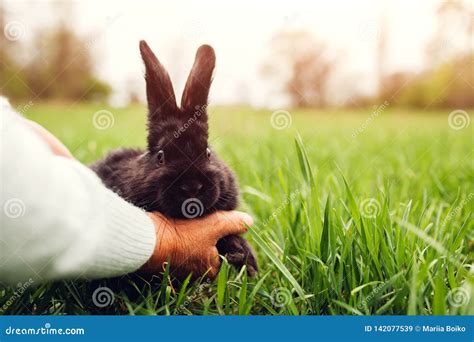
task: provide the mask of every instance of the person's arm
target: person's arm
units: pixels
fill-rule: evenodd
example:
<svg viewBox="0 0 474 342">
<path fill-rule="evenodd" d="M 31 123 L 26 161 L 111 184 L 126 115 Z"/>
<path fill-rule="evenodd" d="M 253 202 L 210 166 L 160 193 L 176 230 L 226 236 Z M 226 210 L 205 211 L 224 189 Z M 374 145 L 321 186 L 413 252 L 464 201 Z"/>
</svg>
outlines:
<svg viewBox="0 0 474 342">
<path fill-rule="evenodd" d="M 192 272 L 196 277 L 205 273 L 212 278 L 218 273 L 220 263 L 216 247 L 216 241 L 227 235 L 244 233 L 253 220 L 248 214 L 237 212 L 218 212 L 201 219 L 189 220 L 170 220 L 157 213 L 146 213 L 128 203 L 106 188 L 90 169 L 74 160 L 61 142 L 42 127 L 17 115 L 0 96 L 0 153 L 0 203 L 2 211 L 0 217 L 0 282 L 13 283 L 31 278 L 37 281 L 84 277 L 110 277 L 138 270 L 155 273 L 162 270 L 163 264 L 169 260 L 177 274 L 186 275 Z"/>
<path fill-rule="evenodd" d="M 151 256 L 156 243 L 156 231 L 153 223 L 146 213 L 128 203 L 104 187 L 100 180 L 91 170 L 74 159 L 56 155 L 49 145 L 6 104 L 0 104 L 1 114 L 1 203 L 0 254 L 0 281 L 15 282 L 30 278 L 39 281 L 76 277 L 110 277 L 134 271 L 143 265 Z"/>
</svg>

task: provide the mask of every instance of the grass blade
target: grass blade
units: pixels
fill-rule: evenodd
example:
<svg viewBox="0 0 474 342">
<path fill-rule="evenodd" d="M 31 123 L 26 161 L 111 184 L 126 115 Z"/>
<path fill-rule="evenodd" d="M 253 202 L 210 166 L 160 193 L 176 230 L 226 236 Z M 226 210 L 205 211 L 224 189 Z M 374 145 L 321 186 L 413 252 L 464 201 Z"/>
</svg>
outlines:
<svg viewBox="0 0 474 342">
<path fill-rule="evenodd" d="M 253 240 L 259 247 L 267 256 L 280 271 L 290 283 L 294 288 L 300 297 L 303 298 L 305 297 L 305 292 L 298 282 L 296 280 L 285 266 L 279 259 L 277 256 L 263 239 L 256 231 L 254 227 L 249 227 L 249 231 L 253 238 Z"/>
</svg>

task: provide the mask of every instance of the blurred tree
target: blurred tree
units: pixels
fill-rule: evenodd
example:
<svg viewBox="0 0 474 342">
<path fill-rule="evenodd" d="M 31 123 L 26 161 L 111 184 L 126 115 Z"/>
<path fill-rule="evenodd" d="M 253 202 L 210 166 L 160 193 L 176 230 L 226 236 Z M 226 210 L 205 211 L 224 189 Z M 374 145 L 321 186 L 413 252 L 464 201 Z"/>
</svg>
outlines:
<svg viewBox="0 0 474 342">
<path fill-rule="evenodd" d="M 75 32 L 62 23 L 58 27 L 53 30 L 40 32 L 36 40 L 37 43 L 35 47 L 36 57 L 32 59 L 26 67 L 26 77 L 28 86 L 39 99 L 87 100 L 102 100 L 106 99 L 110 92 L 110 87 L 95 78 L 93 74 L 93 62 L 90 50 L 92 45 L 78 36 Z"/>
<path fill-rule="evenodd" d="M 127 80 L 126 85 L 127 83 L 126 91 L 128 103 L 132 104 L 136 104 L 141 102 L 140 96 L 138 92 L 136 90 L 140 88 L 141 83 L 141 79 L 137 79 L 136 77 L 129 77 Z"/>
<path fill-rule="evenodd" d="M 409 85 L 412 80 L 417 76 L 415 73 L 409 72 L 399 71 L 393 73 L 387 74 L 382 77 L 380 81 L 380 84 L 378 100 L 377 102 L 388 101 L 392 103 L 394 99 L 398 96 L 400 91 L 402 91 L 405 86 Z"/>
<path fill-rule="evenodd" d="M 401 90 L 395 100 L 396 104 L 411 106 L 426 107 L 430 106 L 435 107 L 464 108 L 462 109 L 474 108 L 474 98 L 473 94 L 474 76 L 474 54 L 459 57 L 454 60 L 442 64 L 433 70 L 427 72 L 416 77 L 409 85 Z"/>
<path fill-rule="evenodd" d="M 292 105 L 299 107 L 323 107 L 327 105 L 327 93 L 329 81 L 333 73 L 336 64 L 335 59 L 330 57 L 326 46 L 323 42 L 318 42 L 311 33 L 304 31 L 281 31 L 274 36 L 271 41 L 271 60 L 263 65 L 263 73 L 267 78 L 272 77 L 276 79 L 284 79 L 284 86 L 282 90 L 289 96 Z"/>
<path fill-rule="evenodd" d="M 433 37 L 426 50 L 427 61 L 425 70 L 418 74 L 403 72 L 399 71 L 382 77 L 379 99 L 387 100 L 393 104 L 408 106 L 424 107 L 474 108 L 473 86 L 474 82 L 474 56 L 472 39 L 474 32 L 474 12 L 463 0 L 455 0 L 440 3 L 436 10 L 436 14 L 438 25 Z"/>
<path fill-rule="evenodd" d="M 381 15 L 379 33 L 377 36 L 376 54 L 375 58 L 376 62 L 376 71 L 379 95 L 378 102 L 382 102 L 387 99 L 391 97 L 392 92 L 393 88 L 393 83 L 387 82 L 386 71 L 387 65 L 389 33 L 389 22 L 387 12 L 385 8 Z"/>
<path fill-rule="evenodd" d="M 62 22 L 51 29 L 44 29 L 38 32 L 34 40 L 34 46 L 27 46 L 28 50 L 31 51 L 29 61 L 24 65 L 19 65 L 16 56 L 21 40 L 11 42 L 2 37 L 2 53 L 0 57 L 0 66 L 1 70 L 0 85 L 2 93 L 13 99 L 21 99 L 30 98 L 44 100 L 65 100 L 69 101 L 90 100 L 102 101 L 107 99 L 111 91 L 110 86 L 94 77 L 94 62 L 91 51 L 92 43 L 79 36 L 66 23 Z M 63 7 L 59 9 L 64 12 L 61 18 L 70 18 L 72 12 L 69 8 Z M 5 25 L 4 12 L 0 10 L 0 22 L 2 29 Z"/>
<path fill-rule="evenodd" d="M 14 98 L 24 98 L 28 96 L 28 90 L 22 80 L 22 69 L 20 64 L 16 62 L 15 56 L 18 54 L 18 45 L 16 40 L 7 37 L 8 35 L 4 32 L 7 28 L 6 15 L 5 11 L 0 2 L 0 27 L 2 31 L 0 35 L 0 94 L 4 94 Z"/>
<path fill-rule="evenodd" d="M 472 53 L 473 47 L 474 21 L 474 8 L 462 0 L 452 0 L 450 1 L 443 1 L 439 3 L 436 10 L 437 28 L 431 40 L 426 49 L 426 54 L 427 64 L 431 67 L 438 65 L 444 61 L 454 59 L 460 56 Z"/>
</svg>

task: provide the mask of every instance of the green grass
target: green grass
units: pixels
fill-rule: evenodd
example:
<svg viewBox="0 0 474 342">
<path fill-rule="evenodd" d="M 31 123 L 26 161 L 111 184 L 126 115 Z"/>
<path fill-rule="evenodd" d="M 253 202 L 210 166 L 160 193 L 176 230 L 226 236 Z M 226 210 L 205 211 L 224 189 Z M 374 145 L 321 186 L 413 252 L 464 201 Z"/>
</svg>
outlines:
<svg viewBox="0 0 474 342">
<path fill-rule="evenodd" d="M 114 303 L 103 308 L 93 305 L 92 294 L 99 284 L 80 280 L 53 283 L 30 288 L 6 309 L 7 314 L 196 314 L 270 314 L 274 315 L 393 314 L 474 314 L 474 276 L 473 269 L 474 221 L 472 216 L 474 167 L 473 162 L 473 124 L 461 130 L 452 130 L 448 124 L 449 110 L 436 112 L 387 109 L 374 116 L 370 110 L 313 112 L 297 110 L 291 111 L 292 126 L 279 131 L 270 124 L 271 111 L 218 107 L 211 109 L 211 144 L 237 173 L 242 192 L 240 209 L 253 215 L 255 224 L 247 235 L 258 254 L 261 270 L 257 279 L 247 279 L 245 272 L 237 272 L 224 263 L 218 278 L 213 282 L 204 281 L 177 283 L 169 279 L 166 270 L 163 282 L 157 286 L 140 286 L 134 295 L 116 290 Z M 38 121 L 60 138 L 80 161 L 88 164 L 117 146 L 145 146 L 145 109 L 138 106 L 125 109 L 108 109 L 114 114 L 114 126 L 105 130 L 98 130 L 92 123 L 93 114 L 103 107 L 83 104 L 72 106 L 34 105 L 25 115 Z M 0 306 L 10 298 L 15 288 L 0 290 Z"/>
</svg>

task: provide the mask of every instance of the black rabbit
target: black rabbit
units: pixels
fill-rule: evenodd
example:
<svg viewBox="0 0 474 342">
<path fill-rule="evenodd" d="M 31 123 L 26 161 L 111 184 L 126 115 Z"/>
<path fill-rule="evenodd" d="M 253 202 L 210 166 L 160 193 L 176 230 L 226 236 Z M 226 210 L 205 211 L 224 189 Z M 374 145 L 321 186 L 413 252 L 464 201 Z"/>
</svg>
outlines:
<svg viewBox="0 0 474 342">
<path fill-rule="evenodd" d="M 215 54 L 212 46 L 204 45 L 197 50 L 195 61 L 185 86 L 180 107 L 178 107 L 169 75 L 145 41 L 140 41 L 140 51 L 144 62 L 148 108 L 148 127 L 147 150 L 123 149 L 113 151 L 104 158 L 91 166 L 106 186 L 133 204 L 148 211 L 158 211 L 172 218 L 190 218 L 211 213 L 217 210 L 234 210 L 238 204 L 238 187 L 233 173 L 208 145 L 208 124 L 207 109 L 208 97 L 215 65 Z M 230 235 L 218 241 L 217 247 L 220 254 L 225 255 L 231 264 L 238 268 L 247 265 L 248 274 L 253 277 L 258 270 L 256 258 L 252 249 L 245 239 L 236 235 Z"/>
</svg>

